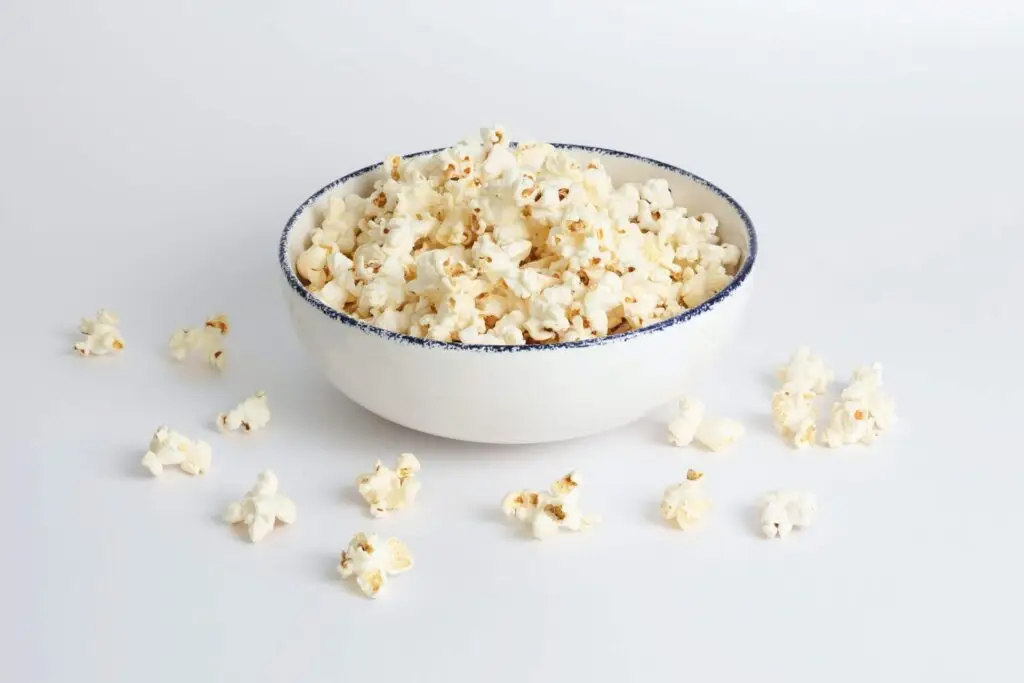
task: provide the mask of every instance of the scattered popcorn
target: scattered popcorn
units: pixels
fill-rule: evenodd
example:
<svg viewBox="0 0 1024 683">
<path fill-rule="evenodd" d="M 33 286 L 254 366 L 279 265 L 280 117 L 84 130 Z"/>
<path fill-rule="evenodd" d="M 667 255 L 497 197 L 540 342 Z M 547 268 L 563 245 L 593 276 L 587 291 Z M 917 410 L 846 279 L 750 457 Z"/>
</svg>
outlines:
<svg viewBox="0 0 1024 683">
<path fill-rule="evenodd" d="M 678 403 L 678 415 L 668 426 L 670 442 L 677 446 L 684 447 L 690 445 L 694 438 L 700 425 L 704 418 L 705 410 L 704 404 L 699 400 L 691 398 L 684 398 Z"/>
<path fill-rule="evenodd" d="M 773 422 L 784 439 L 791 441 L 796 448 L 801 449 L 813 444 L 816 436 L 816 424 L 817 412 L 812 402 L 813 394 L 808 391 L 802 391 L 798 387 L 788 384 L 784 388 L 774 394 L 771 405 Z"/>
<path fill-rule="evenodd" d="M 711 507 L 710 499 L 704 494 L 699 484 L 702 474 L 690 468 L 687 472 L 685 481 L 670 486 L 665 489 L 661 505 L 661 511 L 663 518 L 670 522 L 674 521 L 682 530 L 688 530 L 697 526 Z"/>
<path fill-rule="evenodd" d="M 720 241 L 717 218 L 710 214 L 691 215 L 685 207 L 677 206 L 665 178 L 615 187 L 599 160 L 579 163 L 571 154 L 547 144 L 525 143 L 512 147 L 504 130 L 499 127 L 431 156 L 406 159 L 389 156 L 370 196 L 330 197 L 294 268 L 309 291 L 327 306 L 384 329 L 440 341 L 469 344 L 514 345 L 584 340 L 636 329 L 679 314 L 713 297 L 732 280 L 743 257 L 739 247 Z"/>
<path fill-rule="evenodd" d="M 245 523 L 251 542 L 258 542 L 273 530 L 278 521 L 288 525 L 295 521 L 297 512 L 294 502 L 278 493 L 278 481 L 276 476 L 271 470 L 265 470 L 259 474 L 255 485 L 240 502 L 231 503 L 226 512 L 225 519 L 230 524 Z"/>
<path fill-rule="evenodd" d="M 817 510 L 817 503 L 814 496 L 807 493 L 774 491 L 763 496 L 758 505 L 759 519 L 763 533 L 769 538 L 786 538 L 793 529 L 808 527 L 814 520 Z"/>
<path fill-rule="evenodd" d="M 358 476 L 356 483 L 360 494 L 369 505 L 371 514 L 375 516 L 385 516 L 390 512 L 402 509 L 409 506 L 413 503 L 421 485 L 415 475 L 420 469 L 420 463 L 412 453 L 403 453 L 399 455 L 395 470 L 385 467 L 378 459 L 374 472 Z"/>
<path fill-rule="evenodd" d="M 209 469 L 212 459 L 212 448 L 205 442 L 191 440 L 181 434 L 162 426 L 155 431 L 148 449 L 141 462 L 155 477 L 161 475 L 165 466 L 178 466 L 184 473 L 195 476 L 204 474 Z"/>
<path fill-rule="evenodd" d="M 196 352 L 202 355 L 210 365 L 218 369 L 223 367 L 226 352 L 223 347 L 223 337 L 227 334 L 229 329 L 227 315 L 220 314 L 205 321 L 204 327 L 184 328 L 175 331 L 172 335 L 169 342 L 172 358 L 182 362 L 191 352 Z"/>
<path fill-rule="evenodd" d="M 829 423 L 824 435 L 824 442 L 830 447 L 838 447 L 845 444 L 862 443 L 868 445 L 872 444 L 882 431 L 889 429 L 895 423 L 894 400 L 882 389 L 882 367 L 880 363 L 875 363 L 869 366 L 862 366 L 854 370 L 852 381 L 842 392 L 839 400 L 834 404 L 830 416 Z"/>
<path fill-rule="evenodd" d="M 399 574 L 412 568 L 413 562 L 407 547 L 395 537 L 382 542 L 376 534 L 369 535 L 359 532 L 354 535 L 347 548 L 341 553 L 338 570 L 343 578 L 355 576 L 358 585 L 365 595 L 371 598 L 377 598 L 388 576 Z"/>
<path fill-rule="evenodd" d="M 502 508 L 506 516 L 513 517 L 522 522 L 530 524 L 534 538 L 545 539 L 557 532 L 560 527 L 579 532 L 599 521 L 599 518 L 583 516 L 578 507 L 578 479 L 575 472 L 571 472 L 552 484 L 549 492 L 537 492 L 524 490 L 512 492 L 506 496 L 502 503 Z"/>
<path fill-rule="evenodd" d="M 834 378 L 834 373 L 826 367 L 822 359 L 812 353 L 808 347 L 802 345 L 796 351 L 787 364 L 780 368 L 777 375 L 784 387 L 788 387 L 794 391 L 807 392 L 817 395 L 824 393 Z"/>
<path fill-rule="evenodd" d="M 124 341 L 117 327 L 118 317 L 114 314 L 104 309 L 100 309 L 97 313 L 95 318 L 84 318 L 80 320 L 79 330 L 86 338 L 75 344 L 73 348 L 80 356 L 105 355 L 121 351 L 124 347 Z"/>
<path fill-rule="evenodd" d="M 234 431 L 240 429 L 246 433 L 262 429 L 269 422 L 270 413 L 266 398 L 265 392 L 257 391 L 254 395 L 246 399 L 235 408 L 227 412 L 221 413 L 217 416 L 217 424 L 221 431 Z"/>
</svg>

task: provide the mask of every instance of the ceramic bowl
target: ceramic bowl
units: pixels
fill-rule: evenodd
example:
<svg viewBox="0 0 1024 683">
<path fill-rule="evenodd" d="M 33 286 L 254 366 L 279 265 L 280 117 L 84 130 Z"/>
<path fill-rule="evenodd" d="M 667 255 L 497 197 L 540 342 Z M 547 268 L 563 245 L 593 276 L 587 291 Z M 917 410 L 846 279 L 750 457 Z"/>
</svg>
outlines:
<svg viewBox="0 0 1024 683">
<path fill-rule="evenodd" d="M 526 346 L 482 346 L 432 341 L 383 330 L 327 307 L 305 290 L 293 267 L 329 198 L 355 192 L 365 196 L 382 173 L 380 164 L 354 171 L 325 186 L 303 202 L 287 222 L 279 246 L 279 260 L 286 301 L 297 335 L 333 385 L 356 403 L 386 419 L 415 430 L 459 440 L 505 444 L 522 444 L 565 440 L 621 427 L 683 393 L 735 334 L 750 296 L 750 277 L 757 255 L 757 237 L 750 219 L 738 203 L 718 187 L 680 168 L 632 154 L 585 146 L 557 144 L 583 163 L 598 156 L 615 182 L 642 182 L 655 177 L 667 179 L 677 204 L 687 207 L 690 213 L 711 212 L 719 219 L 719 235 L 742 248 L 744 258 L 733 281 L 721 292 L 698 307 L 645 328 L 595 340 Z"/>
</svg>

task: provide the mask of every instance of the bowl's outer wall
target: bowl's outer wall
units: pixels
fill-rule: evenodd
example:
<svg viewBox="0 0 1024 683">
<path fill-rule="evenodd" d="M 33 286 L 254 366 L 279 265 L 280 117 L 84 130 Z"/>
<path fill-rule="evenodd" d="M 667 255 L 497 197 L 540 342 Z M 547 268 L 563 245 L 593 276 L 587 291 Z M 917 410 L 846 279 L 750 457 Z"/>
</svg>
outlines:
<svg viewBox="0 0 1024 683">
<path fill-rule="evenodd" d="M 624 340 L 572 348 L 545 348 L 523 353 L 451 346 L 426 346 L 372 333 L 330 318 L 295 292 L 284 277 L 285 298 L 298 335 L 334 385 L 353 401 L 386 419 L 417 430 L 454 439 L 490 443 L 532 443 L 568 439 L 622 426 L 683 393 L 734 335 L 746 307 L 750 291 L 750 273 L 746 281 L 706 311 L 683 322 Z M 671 173 L 634 158 L 609 157 L 581 151 L 581 162 L 598 155 L 616 183 L 667 177 L 677 203 L 696 213 L 710 211 L 718 217 L 722 239 L 749 248 L 744 220 L 731 203 L 710 188 L 685 176 Z M 306 237 L 319 221 L 319 211 L 329 196 L 368 192 L 380 172 L 372 172 L 332 189 L 296 219 L 287 244 L 292 263 L 306 243 Z"/>
</svg>

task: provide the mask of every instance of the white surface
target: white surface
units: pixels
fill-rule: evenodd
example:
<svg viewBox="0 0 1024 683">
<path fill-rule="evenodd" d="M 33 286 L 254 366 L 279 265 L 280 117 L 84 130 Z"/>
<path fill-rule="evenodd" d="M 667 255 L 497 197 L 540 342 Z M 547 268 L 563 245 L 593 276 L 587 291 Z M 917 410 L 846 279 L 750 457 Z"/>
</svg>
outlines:
<svg viewBox="0 0 1024 683">
<path fill-rule="evenodd" d="M 756 258 L 751 271 L 737 271 L 737 284 L 706 309 L 660 329 L 576 347 L 542 346 L 510 352 L 485 348 L 413 344 L 338 322 L 293 288 L 297 279 L 293 268 L 289 280 L 279 268 L 279 276 L 296 333 L 329 380 L 357 404 L 392 422 L 434 435 L 473 442 L 508 445 L 553 442 L 600 433 L 630 423 L 694 387 L 726 345 L 735 337 L 757 279 Z M 577 151 L 573 154 L 583 164 L 597 157 L 616 185 L 665 177 L 677 204 L 688 208 L 691 215 L 712 212 L 719 221 L 717 235 L 726 243 L 738 246 L 749 258 L 749 237 L 746 221 L 722 193 L 683 174 L 670 172 L 642 160 Z M 319 224 L 330 197 L 369 196 L 380 171 L 354 179 L 327 191 L 297 217 L 288 234 L 287 247 L 292 264 L 309 245 L 309 235 Z"/>
<path fill-rule="evenodd" d="M 1024 156 L 1024 10 L 1019 3 L 881 2 L 740 3 L 715 1 L 639 8 L 599 3 L 476 3 L 439 17 L 423 3 L 398 10 L 247 2 L 0 4 L 0 220 L 4 233 L 3 563 L 0 662 L 11 681 L 356 681 L 385 657 L 398 681 L 615 680 L 829 681 L 1020 680 L 1020 432 L 1022 247 L 1021 160 Z M 345 401 L 301 355 L 278 291 L 273 255 L 280 226 L 299 201 L 330 178 L 385 155 L 444 144 L 494 119 L 525 135 L 606 145 L 675 162 L 729 189 L 750 212 L 762 235 L 760 281 L 743 334 L 701 392 L 712 411 L 744 419 L 751 432 L 740 447 L 722 456 L 668 447 L 661 415 L 608 435 L 557 446 L 492 448 L 454 443 L 394 428 Z M 792 452 L 771 432 L 768 373 L 801 342 L 821 351 L 844 377 L 855 363 L 882 360 L 903 421 L 872 450 Z M 585 476 L 583 504 L 606 521 L 592 532 L 533 543 L 501 518 L 498 505 L 507 488 L 545 485 L 572 466 Z M 381 602 L 365 600 L 335 574 L 336 555 L 357 528 L 406 540 L 417 563 Z M 300 508 L 298 522 L 253 547 L 216 519 L 268 464 Z M 355 495 L 354 476 L 405 449 L 422 458 L 424 490 L 412 514 L 371 521 Z M 214 445 L 213 469 L 205 478 L 151 477 L 137 464 L 154 426 L 164 423 Z M 234 319 L 225 375 L 166 359 L 167 335 L 222 309 Z M 816 525 L 784 543 L 759 539 L 752 506 L 773 487 L 813 491 L 822 505 Z M 701 533 L 686 535 L 658 519 L 659 495 L 690 466 L 701 468 L 717 505 Z M 119 358 L 82 360 L 70 352 L 76 320 L 104 305 L 121 314 L 128 348 Z M 216 434 L 212 417 L 262 386 L 274 415 L 266 431 L 248 436 Z"/>
</svg>

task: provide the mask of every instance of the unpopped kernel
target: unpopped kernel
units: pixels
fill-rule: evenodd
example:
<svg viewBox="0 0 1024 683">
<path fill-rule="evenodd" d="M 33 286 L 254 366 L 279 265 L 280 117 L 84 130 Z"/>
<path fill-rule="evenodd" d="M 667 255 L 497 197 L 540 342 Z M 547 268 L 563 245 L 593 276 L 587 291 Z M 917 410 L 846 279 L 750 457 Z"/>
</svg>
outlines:
<svg viewBox="0 0 1024 683">
<path fill-rule="evenodd" d="M 365 595 L 371 598 L 377 598 L 386 582 L 387 577 L 407 571 L 413 566 L 412 558 L 406 546 L 396 538 L 390 538 L 383 542 L 375 533 L 369 535 L 359 532 L 354 535 L 348 546 L 340 555 L 338 570 L 343 578 L 355 577 L 358 585 Z"/>
<path fill-rule="evenodd" d="M 151 440 L 148 450 L 143 457 L 141 463 L 155 476 L 161 475 L 164 467 L 177 466 L 182 472 L 194 476 L 205 474 L 209 468 L 212 460 L 212 449 L 206 442 L 199 440 L 193 441 L 181 434 L 163 426 L 157 428 Z"/>
<path fill-rule="evenodd" d="M 265 392 L 259 391 L 247 398 L 233 409 L 219 414 L 217 418 L 217 425 L 221 431 L 231 431 L 240 430 L 246 433 L 262 429 L 269 422 L 270 414 Z"/>
<path fill-rule="evenodd" d="M 859 443 L 870 445 L 875 441 L 881 432 L 890 428 L 895 422 L 894 400 L 882 388 L 882 366 L 877 362 L 871 365 L 861 366 L 854 370 L 852 381 L 842 392 L 839 399 L 832 408 L 828 426 L 824 435 L 824 442 L 830 447 Z"/>
<path fill-rule="evenodd" d="M 385 466 L 378 460 L 372 473 L 360 475 L 356 482 L 359 492 L 370 507 L 371 514 L 375 516 L 384 516 L 391 512 L 406 508 L 414 502 L 421 485 L 416 475 L 420 469 L 420 463 L 412 453 L 403 453 L 399 455 L 394 471 Z"/>
<path fill-rule="evenodd" d="M 691 469 L 686 472 L 686 480 L 669 486 L 665 490 L 661 504 L 661 512 L 664 519 L 670 522 L 675 522 L 681 530 L 688 530 L 698 526 L 711 507 L 711 502 L 702 489 L 699 482 L 704 474 Z"/>
<path fill-rule="evenodd" d="M 530 525 L 533 536 L 538 539 L 544 539 L 556 533 L 561 528 L 576 531 L 584 530 L 598 521 L 596 517 L 583 516 L 579 508 L 579 481 L 575 472 L 571 472 L 552 484 L 549 491 L 541 492 L 522 490 L 509 493 L 502 502 L 502 508 L 506 516 L 512 517 Z"/>
<path fill-rule="evenodd" d="M 79 327 L 79 332 L 85 336 L 83 340 L 75 344 L 73 348 L 80 356 L 103 355 L 119 352 L 124 348 L 124 341 L 117 327 L 119 321 L 116 315 L 105 309 L 100 309 L 94 318 L 82 318 Z"/>
<path fill-rule="evenodd" d="M 434 155 L 409 159 L 389 156 L 370 196 L 330 197 L 294 268 L 310 292 L 327 306 L 385 329 L 439 341 L 499 345 L 580 341 L 640 328 L 699 305 L 729 285 L 742 259 L 740 247 L 720 241 L 717 218 L 708 212 L 695 215 L 676 203 L 665 178 L 615 186 L 598 159 L 580 163 L 567 152 L 543 143 L 523 143 L 514 148 L 499 126 Z"/>
<path fill-rule="evenodd" d="M 250 540 L 255 543 L 261 540 L 275 528 L 277 521 L 287 525 L 295 522 L 297 515 L 296 505 L 290 499 L 278 493 L 278 479 L 272 471 L 265 470 L 259 474 L 255 485 L 240 502 L 231 503 L 225 514 L 225 520 L 230 524 L 245 524 Z"/>
<path fill-rule="evenodd" d="M 759 523 L 764 534 L 769 538 L 786 538 L 794 528 L 806 528 L 813 522 L 817 512 L 817 500 L 811 493 L 774 491 L 763 496 L 759 502 L 758 507 Z"/>
<path fill-rule="evenodd" d="M 172 357 L 179 361 L 183 361 L 189 354 L 198 353 L 212 366 L 222 370 L 226 354 L 223 345 L 223 338 L 228 332 L 229 328 L 227 316 L 222 314 L 207 319 L 202 327 L 184 328 L 177 330 L 172 334 L 169 344 Z"/>
</svg>

